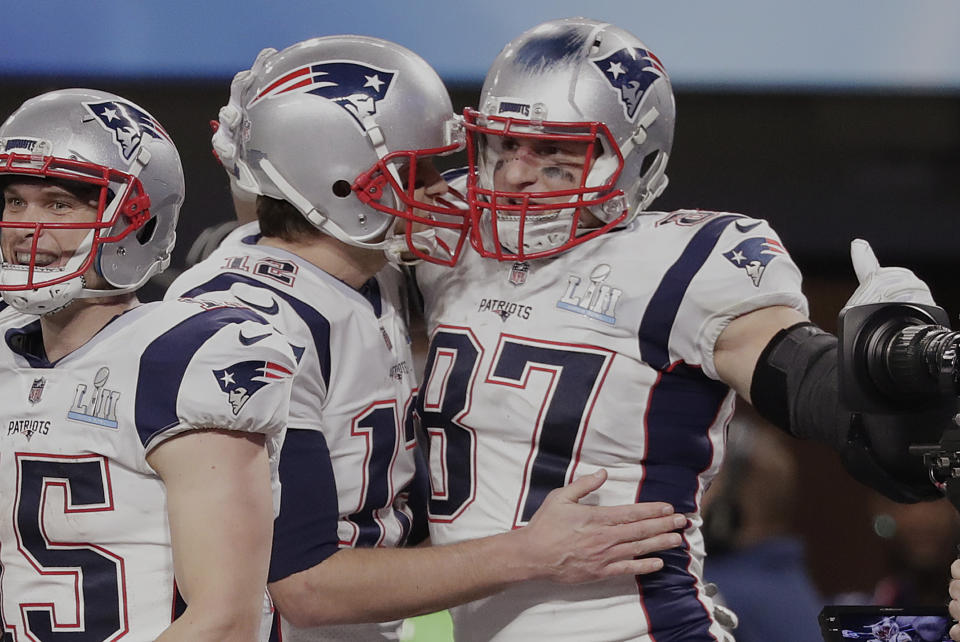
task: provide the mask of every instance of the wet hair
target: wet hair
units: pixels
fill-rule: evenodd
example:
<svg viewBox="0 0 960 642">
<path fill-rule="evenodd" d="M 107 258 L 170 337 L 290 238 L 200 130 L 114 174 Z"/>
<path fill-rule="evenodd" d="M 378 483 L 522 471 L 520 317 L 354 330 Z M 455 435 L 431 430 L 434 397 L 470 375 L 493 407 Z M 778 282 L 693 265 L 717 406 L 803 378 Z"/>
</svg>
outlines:
<svg viewBox="0 0 960 642">
<path fill-rule="evenodd" d="M 298 242 L 322 237 L 324 234 L 309 222 L 292 204 L 287 201 L 259 195 L 256 202 L 256 210 L 261 232 L 264 237 L 278 238 L 286 242 Z"/>
</svg>

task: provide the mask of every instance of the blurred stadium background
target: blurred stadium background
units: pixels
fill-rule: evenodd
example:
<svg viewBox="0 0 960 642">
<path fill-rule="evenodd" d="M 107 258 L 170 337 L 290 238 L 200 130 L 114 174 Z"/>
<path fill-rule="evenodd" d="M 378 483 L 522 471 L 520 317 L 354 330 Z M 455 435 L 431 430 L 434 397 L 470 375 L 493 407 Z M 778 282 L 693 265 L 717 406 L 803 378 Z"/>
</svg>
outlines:
<svg viewBox="0 0 960 642">
<path fill-rule="evenodd" d="M 555 17 L 583 15 L 611 21 L 636 33 L 663 61 L 672 78 L 678 102 L 677 132 L 668 172 L 672 181 L 657 208 L 697 207 L 732 210 L 771 220 L 804 273 L 815 322 L 834 330 L 836 314 L 856 284 L 848 259 L 848 241 L 858 236 L 871 241 L 882 263 L 908 265 L 931 285 L 934 295 L 956 321 L 960 306 L 957 253 L 960 231 L 960 7 L 954 0 L 875 0 L 865 3 L 824 0 L 790 3 L 745 0 L 667 2 L 595 0 L 453 2 L 376 0 L 363 4 L 314 0 L 185 1 L 43 0 L 30 3 L 7 3 L 0 55 L 0 111 L 5 117 L 23 100 L 42 91 L 71 86 L 91 86 L 120 93 L 146 106 L 166 126 L 180 149 L 188 181 L 174 268 L 182 267 L 187 250 L 202 228 L 232 219 L 227 184 L 209 150 L 209 122 L 227 98 L 231 75 L 248 67 L 261 47 L 281 48 L 308 37 L 341 33 L 360 33 L 392 39 L 422 54 L 447 81 L 457 107 L 475 103 L 486 67 L 506 42 L 530 26 Z M 808 545 L 811 574 L 824 595 L 869 590 L 887 573 L 885 540 L 875 533 L 871 495 L 844 476 L 835 460 L 814 444 L 798 444 L 802 493 L 795 526 Z M 440 617 L 417 620 L 416 640 L 441 640 L 449 636 L 449 622 Z M 163 294 L 156 285 L 146 298 Z"/>
</svg>

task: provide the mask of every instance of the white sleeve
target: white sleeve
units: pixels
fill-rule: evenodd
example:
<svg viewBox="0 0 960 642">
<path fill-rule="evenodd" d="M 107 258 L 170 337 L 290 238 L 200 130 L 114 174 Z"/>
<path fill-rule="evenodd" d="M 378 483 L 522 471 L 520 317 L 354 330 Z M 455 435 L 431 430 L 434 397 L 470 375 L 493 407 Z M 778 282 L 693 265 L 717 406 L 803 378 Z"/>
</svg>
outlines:
<svg viewBox="0 0 960 642">
<path fill-rule="evenodd" d="M 293 376 L 298 367 L 293 348 L 283 336 L 270 326 L 255 320 L 256 315 L 249 310 L 224 308 L 200 313 L 159 338 L 143 356 L 136 400 L 137 428 L 146 449 L 187 430 L 209 428 L 266 434 L 270 438 L 280 435 L 285 427 Z"/>
<path fill-rule="evenodd" d="M 788 306 L 808 315 L 808 304 L 802 292 L 802 275 L 778 237 L 766 221 L 738 217 L 725 226 L 712 250 L 691 282 L 680 306 L 676 324 L 671 337 L 671 348 L 689 363 L 699 364 L 706 375 L 714 379 L 719 378 L 713 363 L 714 347 L 718 337 L 733 318 L 764 307 Z"/>
<path fill-rule="evenodd" d="M 286 429 L 293 379 L 302 350 L 291 345 L 285 337 L 248 309 L 224 307 L 211 310 L 195 315 L 159 337 L 142 356 L 136 396 L 136 425 L 146 453 L 170 438 L 191 430 L 212 429 L 264 434 L 270 464 L 275 512 L 279 510 L 280 490 L 278 472 L 279 457 Z"/>
</svg>

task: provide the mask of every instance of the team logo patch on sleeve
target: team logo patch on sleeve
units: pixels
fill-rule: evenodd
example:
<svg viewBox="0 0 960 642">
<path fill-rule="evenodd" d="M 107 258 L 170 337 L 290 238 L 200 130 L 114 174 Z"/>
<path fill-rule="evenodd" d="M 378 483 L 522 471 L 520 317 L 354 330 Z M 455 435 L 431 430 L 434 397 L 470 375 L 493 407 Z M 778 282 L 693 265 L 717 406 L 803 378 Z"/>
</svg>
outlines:
<svg viewBox="0 0 960 642">
<path fill-rule="evenodd" d="M 655 80 L 666 76 L 665 70 L 659 60 L 650 52 L 640 48 L 623 48 L 603 58 L 592 61 L 603 74 L 612 88 L 620 94 L 620 99 L 628 119 L 633 120 L 645 92 Z"/>
<path fill-rule="evenodd" d="M 752 280 L 754 285 L 758 287 L 767 265 L 775 258 L 780 255 L 787 255 L 786 251 L 776 239 L 757 237 L 752 237 L 742 241 L 729 251 L 723 253 L 724 257 L 728 259 L 734 266 L 745 270 Z"/>
<path fill-rule="evenodd" d="M 124 159 L 131 160 L 139 150 L 145 136 L 150 136 L 154 138 L 170 140 L 169 136 L 158 122 L 148 114 L 128 103 L 120 101 L 107 101 L 96 103 L 84 103 L 87 109 L 93 114 L 104 129 L 113 132 L 116 144 L 120 149 Z"/>
<path fill-rule="evenodd" d="M 378 69 L 365 64 L 351 61 L 321 61 L 306 65 L 290 72 L 263 89 L 250 101 L 248 108 L 263 99 L 271 98 L 292 92 L 313 94 L 330 100 L 338 104 L 350 114 L 361 128 L 365 129 L 362 121 L 365 117 L 377 113 L 377 102 L 384 99 L 397 72 L 393 70 Z"/>
<path fill-rule="evenodd" d="M 291 376 L 292 372 L 280 364 L 260 360 L 239 362 L 223 369 L 212 371 L 222 391 L 227 394 L 234 415 L 237 415 L 251 396 L 268 384 L 277 382 Z"/>
</svg>

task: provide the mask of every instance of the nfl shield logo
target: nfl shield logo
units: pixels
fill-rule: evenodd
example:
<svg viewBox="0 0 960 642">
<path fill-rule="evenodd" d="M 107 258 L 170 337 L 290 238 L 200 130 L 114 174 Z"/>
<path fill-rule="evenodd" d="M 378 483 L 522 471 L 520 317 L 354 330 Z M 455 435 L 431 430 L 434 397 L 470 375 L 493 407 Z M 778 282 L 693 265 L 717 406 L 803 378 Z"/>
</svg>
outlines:
<svg viewBox="0 0 960 642">
<path fill-rule="evenodd" d="M 516 262 L 513 264 L 509 279 L 510 283 L 515 286 L 521 286 L 525 283 L 529 269 L 529 263 L 524 261 L 522 262 Z"/>
<path fill-rule="evenodd" d="M 45 379 L 41 377 L 34 380 L 31 386 L 28 399 L 31 404 L 35 404 L 39 402 L 41 398 L 45 384 Z"/>
</svg>

